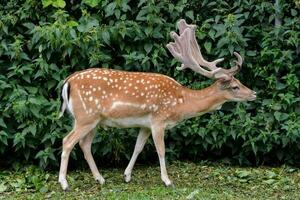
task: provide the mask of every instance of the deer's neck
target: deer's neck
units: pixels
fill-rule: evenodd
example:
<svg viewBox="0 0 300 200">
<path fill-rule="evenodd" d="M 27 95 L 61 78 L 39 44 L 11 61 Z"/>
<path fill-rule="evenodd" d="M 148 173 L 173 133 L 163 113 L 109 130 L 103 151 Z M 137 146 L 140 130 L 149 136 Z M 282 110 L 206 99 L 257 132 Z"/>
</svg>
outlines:
<svg viewBox="0 0 300 200">
<path fill-rule="evenodd" d="M 218 88 L 216 83 L 214 84 L 201 90 L 195 90 L 187 89 L 183 91 L 184 103 L 180 109 L 181 115 L 182 118 L 185 119 L 201 115 L 214 110 L 220 109 L 222 105 L 226 102 L 226 99 L 224 93 L 220 90 Z"/>
</svg>

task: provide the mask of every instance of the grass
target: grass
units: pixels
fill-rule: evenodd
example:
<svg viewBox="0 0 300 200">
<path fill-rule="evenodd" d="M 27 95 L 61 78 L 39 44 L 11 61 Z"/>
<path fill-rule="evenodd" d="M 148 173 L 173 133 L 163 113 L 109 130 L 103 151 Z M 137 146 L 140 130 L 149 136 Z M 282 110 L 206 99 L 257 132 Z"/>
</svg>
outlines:
<svg viewBox="0 0 300 200">
<path fill-rule="evenodd" d="M 174 162 L 168 166 L 169 177 L 174 181 L 174 186 L 169 188 L 165 187 L 160 179 L 159 165 L 149 166 L 136 166 L 133 172 L 132 182 L 128 183 L 123 182 L 123 169 L 118 169 L 114 168 L 100 170 L 106 180 L 105 185 L 101 186 L 96 183 L 87 169 L 83 171 L 82 170 L 70 171 L 68 177 L 70 190 L 64 193 L 57 182 L 57 171 L 45 172 L 35 166 L 29 166 L 17 171 L 0 171 L 0 199 L 106 199 L 135 199 L 139 200 L 148 199 L 250 199 L 300 199 L 300 171 L 286 166 L 274 168 L 267 167 L 249 168 L 236 167 L 204 162 L 200 163 Z"/>
</svg>

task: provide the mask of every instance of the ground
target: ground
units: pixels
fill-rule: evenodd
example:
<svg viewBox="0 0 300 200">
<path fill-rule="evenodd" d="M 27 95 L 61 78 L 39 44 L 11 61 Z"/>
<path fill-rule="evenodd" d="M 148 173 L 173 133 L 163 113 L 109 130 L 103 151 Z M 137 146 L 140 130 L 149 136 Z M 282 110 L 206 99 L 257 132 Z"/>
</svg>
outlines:
<svg viewBox="0 0 300 200">
<path fill-rule="evenodd" d="M 123 179 L 123 169 L 110 168 L 100 170 L 106 180 L 105 185 L 101 186 L 94 181 L 89 170 L 74 170 L 69 172 L 68 179 L 70 187 L 69 191 L 64 193 L 57 182 L 58 171 L 44 171 L 35 166 L 30 166 L 16 170 L 0 171 L 0 199 L 103 199 L 135 199 L 139 200 L 148 199 L 241 199 L 300 199 L 300 170 L 287 166 L 283 166 L 274 168 L 268 167 L 253 167 L 245 168 L 225 165 L 207 162 L 196 163 L 184 162 L 175 162 L 168 165 L 168 170 L 170 178 L 175 182 L 173 187 L 165 187 L 160 179 L 159 165 L 147 166 L 136 166 L 133 172 L 132 182 L 126 184 Z"/>
</svg>

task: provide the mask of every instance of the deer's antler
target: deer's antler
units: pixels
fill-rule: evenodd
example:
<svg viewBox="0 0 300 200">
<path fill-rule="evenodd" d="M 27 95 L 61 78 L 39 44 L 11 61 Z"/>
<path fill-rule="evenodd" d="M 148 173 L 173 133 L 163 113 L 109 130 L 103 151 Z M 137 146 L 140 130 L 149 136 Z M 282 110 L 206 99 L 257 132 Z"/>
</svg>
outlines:
<svg viewBox="0 0 300 200">
<path fill-rule="evenodd" d="M 220 58 L 215 60 L 211 62 L 205 60 L 202 55 L 199 47 L 197 43 L 195 33 L 196 25 L 188 25 L 182 18 L 177 25 L 179 29 L 179 35 L 172 31 L 171 36 L 175 41 L 168 44 L 167 43 L 167 47 L 173 56 L 177 59 L 182 63 L 180 70 L 187 68 L 189 68 L 196 72 L 201 74 L 209 78 L 218 79 L 222 78 L 226 80 L 230 79 L 235 74 L 240 70 L 242 63 L 242 57 L 238 53 L 234 52 L 235 55 L 238 59 L 235 66 L 230 69 L 225 69 L 217 67 L 217 64 L 224 60 L 224 58 Z M 205 67 L 209 70 L 207 70 L 201 67 Z"/>
</svg>

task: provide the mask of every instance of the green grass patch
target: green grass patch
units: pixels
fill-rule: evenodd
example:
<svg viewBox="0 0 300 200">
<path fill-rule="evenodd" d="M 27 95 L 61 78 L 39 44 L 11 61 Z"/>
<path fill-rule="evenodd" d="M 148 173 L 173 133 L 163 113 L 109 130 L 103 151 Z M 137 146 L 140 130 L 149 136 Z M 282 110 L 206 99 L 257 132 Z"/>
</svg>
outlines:
<svg viewBox="0 0 300 200">
<path fill-rule="evenodd" d="M 17 171 L 10 170 L 0 171 L 0 199 L 106 199 L 135 199 L 139 200 L 146 199 L 300 199 L 300 171 L 286 166 L 273 168 L 269 167 L 247 168 L 227 166 L 220 164 L 204 162 L 200 163 L 174 162 L 168 166 L 169 177 L 174 181 L 174 186 L 169 188 L 165 187 L 160 179 L 159 165 L 151 166 L 136 166 L 133 172 L 132 182 L 126 184 L 123 179 L 123 169 L 110 168 L 100 170 L 106 180 L 105 184 L 101 186 L 95 182 L 89 170 L 80 170 L 70 171 L 68 175 L 68 180 L 70 187 L 69 191 L 65 192 L 61 189 L 57 181 L 58 177 L 58 172 L 54 171 L 44 171 L 35 166 L 31 166 L 25 167 Z"/>
</svg>

